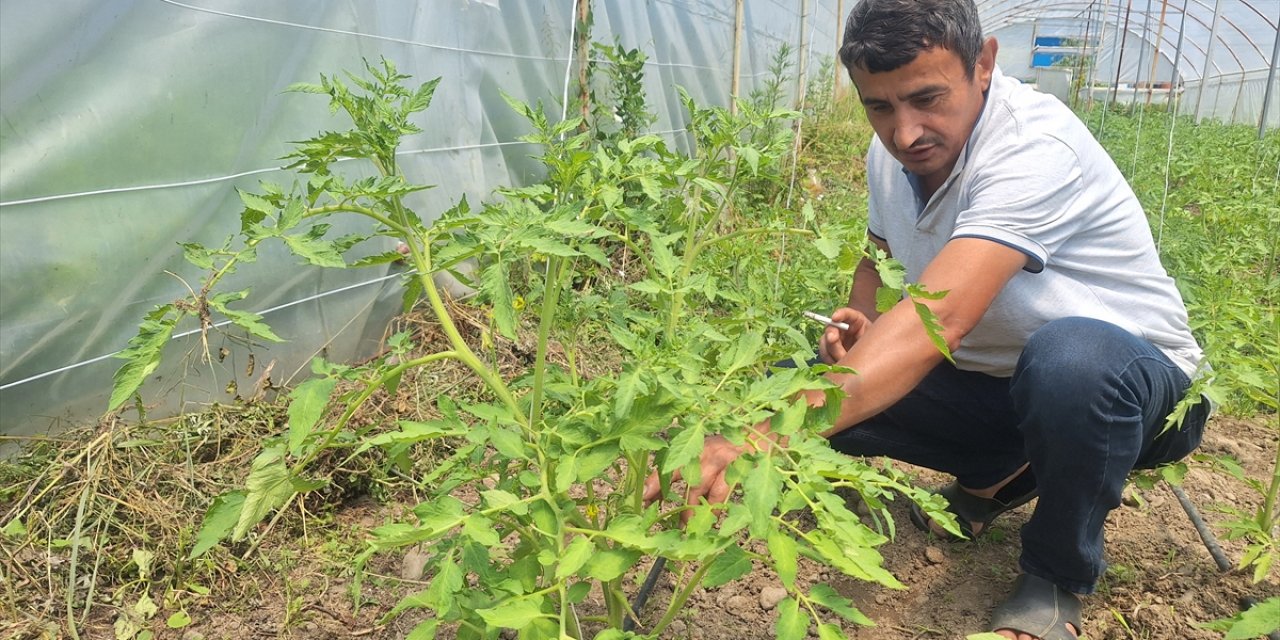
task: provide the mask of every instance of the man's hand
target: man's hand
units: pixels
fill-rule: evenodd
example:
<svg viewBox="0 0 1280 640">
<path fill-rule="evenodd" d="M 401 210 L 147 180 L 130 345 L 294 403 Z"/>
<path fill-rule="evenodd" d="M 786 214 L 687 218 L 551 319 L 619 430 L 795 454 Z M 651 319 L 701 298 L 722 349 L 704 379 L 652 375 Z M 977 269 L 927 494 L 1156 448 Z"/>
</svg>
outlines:
<svg viewBox="0 0 1280 640">
<path fill-rule="evenodd" d="M 706 438 L 700 460 L 701 477 L 697 483 L 689 482 L 685 495 L 686 504 L 693 505 L 699 504 L 703 500 L 710 504 L 721 503 L 729 498 L 730 488 L 724 478 L 725 472 L 729 465 L 742 454 L 748 451 L 748 446 L 734 445 L 721 436 L 717 435 Z M 658 472 L 654 471 L 646 480 L 643 495 L 645 505 L 651 504 L 661 496 L 661 487 Z M 681 515 L 682 524 L 692 515 L 690 510 L 685 510 Z M 678 468 L 672 475 L 672 482 L 678 481 L 682 475 Z"/>
<path fill-rule="evenodd" d="M 819 354 L 823 362 L 827 364 L 836 364 L 863 335 L 871 324 L 870 320 L 861 312 L 849 307 L 843 307 L 835 310 L 830 317 L 836 321 L 849 324 L 849 330 L 842 330 L 834 326 L 828 326 L 819 341 Z"/>
</svg>

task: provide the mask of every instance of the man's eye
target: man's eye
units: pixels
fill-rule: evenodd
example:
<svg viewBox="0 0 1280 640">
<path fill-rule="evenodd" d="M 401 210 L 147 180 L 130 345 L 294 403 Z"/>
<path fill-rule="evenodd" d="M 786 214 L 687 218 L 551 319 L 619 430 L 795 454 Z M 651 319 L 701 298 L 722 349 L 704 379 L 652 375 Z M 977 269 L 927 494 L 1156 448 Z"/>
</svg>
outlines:
<svg viewBox="0 0 1280 640">
<path fill-rule="evenodd" d="M 920 97 L 915 100 L 915 104 L 920 107 L 928 107 L 934 105 L 938 100 L 939 96 L 935 94 L 927 96 Z"/>
<path fill-rule="evenodd" d="M 890 106 L 886 104 L 875 104 L 868 107 L 868 110 L 874 113 L 879 114 L 886 114 L 891 112 L 892 110 Z"/>
</svg>

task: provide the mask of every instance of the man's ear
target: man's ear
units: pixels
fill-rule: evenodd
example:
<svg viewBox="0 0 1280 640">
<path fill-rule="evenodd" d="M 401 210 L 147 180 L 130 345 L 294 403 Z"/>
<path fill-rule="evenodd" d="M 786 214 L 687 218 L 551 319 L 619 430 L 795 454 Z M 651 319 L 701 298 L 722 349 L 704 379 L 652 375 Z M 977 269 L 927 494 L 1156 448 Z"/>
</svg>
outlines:
<svg viewBox="0 0 1280 640">
<path fill-rule="evenodd" d="M 976 74 L 983 91 L 989 90 L 992 76 L 994 71 L 998 49 L 998 41 L 993 37 L 988 37 L 984 42 L 976 63 Z"/>
</svg>

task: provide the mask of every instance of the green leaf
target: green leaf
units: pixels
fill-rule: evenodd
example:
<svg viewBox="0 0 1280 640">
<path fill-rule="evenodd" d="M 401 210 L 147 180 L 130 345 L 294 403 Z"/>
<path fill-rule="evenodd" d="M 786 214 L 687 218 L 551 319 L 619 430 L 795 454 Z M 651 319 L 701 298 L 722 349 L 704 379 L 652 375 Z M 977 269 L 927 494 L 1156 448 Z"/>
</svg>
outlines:
<svg viewBox="0 0 1280 640">
<path fill-rule="evenodd" d="M 239 541 L 268 514 L 286 503 L 294 494 L 293 477 L 284 462 L 282 448 L 277 446 L 265 449 L 255 458 L 247 481 L 243 507 L 235 528 L 232 533 L 232 541 Z"/>
<path fill-rule="evenodd" d="M 555 574 L 556 580 L 561 580 L 576 573 L 589 559 L 596 548 L 586 536 L 580 536 L 575 538 L 565 549 L 559 561 Z"/>
<path fill-rule="evenodd" d="M 437 619 L 432 618 L 419 623 L 405 636 L 405 640 L 435 640 L 436 634 L 439 622 Z"/>
<path fill-rule="evenodd" d="M 179 243 L 184 252 L 184 258 L 190 263 L 202 269 L 209 270 L 213 270 L 214 266 L 213 257 L 209 249 L 197 243 L 192 242 L 190 243 Z"/>
<path fill-rule="evenodd" d="M 267 324 L 261 322 L 262 315 L 253 312 L 229 309 L 225 304 L 242 299 L 248 294 L 248 290 L 221 294 L 208 298 L 209 306 L 220 313 L 234 324 L 254 336 L 273 342 L 283 342 L 284 340 L 275 334 Z"/>
<path fill-rule="evenodd" d="M 491 626 L 515 629 L 521 629 L 540 616 L 544 615 L 541 610 L 542 596 L 535 597 L 523 597 L 511 598 L 491 608 L 477 609 L 477 613 Z"/>
<path fill-rule="evenodd" d="M 1239 614 L 1236 621 L 1225 636 L 1224 640 L 1246 640 L 1263 636 L 1280 629 L 1280 597 L 1272 597 L 1247 609 Z"/>
<path fill-rule="evenodd" d="M 173 629 L 179 629 L 184 628 L 190 625 L 192 620 L 189 614 L 184 610 L 179 610 L 168 617 L 166 621 L 166 627 Z"/>
<path fill-rule="evenodd" d="M 663 199 L 661 189 L 657 181 L 653 178 L 649 176 L 641 176 L 637 178 L 642 191 L 649 199 L 655 203 L 661 203 Z"/>
<path fill-rule="evenodd" d="M 585 563 L 585 571 L 589 577 L 606 582 L 613 580 L 621 576 L 634 565 L 641 555 L 639 551 L 628 549 L 610 548 L 594 552 Z"/>
<path fill-rule="evenodd" d="M 641 379 L 641 373 L 639 369 L 631 368 L 620 377 L 614 399 L 614 418 L 621 420 L 627 416 L 637 395 L 647 392 L 647 387 Z"/>
<path fill-rule="evenodd" d="M 288 409 L 289 436 L 288 445 L 290 453 L 295 456 L 300 454 L 308 436 L 310 436 L 313 428 L 322 416 L 328 403 L 329 397 L 336 386 L 337 378 L 311 378 L 296 387 L 289 395 L 291 400 Z"/>
<path fill-rule="evenodd" d="M 836 238 L 821 236 L 814 241 L 813 245 L 823 256 L 829 260 L 833 260 L 839 257 L 844 246 L 842 242 Z"/>
<path fill-rule="evenodd" d="M 712 562 L 704 577 L 703 585 L 708 588 L 717 587 L 739 578 L 751 572 L 752 568 L 752 562 L 750 556 L 735 544 L 731 544 Z"/>
<path fill-rule="evenodd" d="M 808 613 L 800 609 L 798 601 L 792 597 L 788 597 L 778 604 L 778 619 L 776 625 L 776 640 L 802 640 L 807 636 L 810 620 Z"/>
<path fill-rule="evenodd" d="M 188 559 L 197 559 L 220 541 L 230 535 L 239 520 L 245 497 L 244 490 L 236 490 L 215 497 L 204 516 L 200 531 L 196 535 L 195 543 L 188 555 Z"/>
<path fill-rule="evenodd" d="M 818 626 L 818 634 L 819 640 L 847 640 L 847 637 L 839 626 L 831 623 L 823 623 Z"/>
<path fill-rule="evenodd" d="M 480 544 L 489 547 L 496 547 L 500 542 L 500 538 L 494 527 L 493 521 L 483 515 L 477 514 L 473 514 L 464 520 L 462 534 Z"/>
<path fill-rule="evenodd" d="M 794 539 L 781 531 L 775 529 L 768 532 L 767 542 L 770 558 L 783 586 L 789 590 L 794 589 L 798 568 L 798 548 Z"/>
<path fill-rule="evenodd" d="M 831 587 L 825 584 L 817 584 L 810 590 L 810 597 L 814 602 L 823 606 L 850 622 L 866 626 L 875 626 L 873 622 L 853 606 L 851 601 L 838 593 Z"/>
<path fill-rule="evenodd" d="M 135 395 L 147 377 L 158 367 L 163 349 L 170 339 L 178 321 L 187 314 L 179 310 L 172 304 L 158 306 L 150 312 L 139 325 L 139 331 L 129 342 L 129 347 L 116 355 L 127 362 L 116 371 L 113 377 L 113 389 L 109 400 L 108 411 L 112 411 L 118 408 L 126 401 Z"/>
<path fill-rule="evenodd" d="M 19 518 L 14 518 L 7 523 L 0 531 L 0 535 L 4 536 L 11 539 L 20 539 L 26 537 L 28 531 L 23 521 Z"/>
<path fill-rule="evenodd" d="M 782 475 L 770 458 L 765 457 L 752 472 L 748 473 L 743 481 L 744 503 L 753 517 L 749 529 L 754 537 L 763 537 L 771 525 L 773 513 L 781 494 Z"/>
<path fill-rule="evenodd" d="M 238 189 L 237 189 L 240 199 L 247 209 L 267 214 L 271 214 L 275 212 L 275 208 L 270 202 L 258 195 Z"/>
<path fill-rule="evenodd" d="M 490 428 L 490 442 L 499 453 L 508 458 L 516 460 L 525 460 L 529 458 L 523 438 L 520 434 L 500 426 L 495 425 Z"/>
<path fill-rule="evenodd" d="M 317 266 L 335 268 L 343 268 L 348 267 L 346 263 L 334 242 L 322 238 L 325 225 L 318 225 L 306 234 L 296 235 L 286 235 L 282 238 L 293 253 L 302 258 L 307 262 Z"/>
<path fill-rule="evenodd" d="M 438 77 L 421 85 L 415 92 L 410 100 L 405 105 L 405 114 L 419 112 L 425 110 L 429 105 L 431 101 L 435 90 L 441 79 L 442 78 Z"/>
<path fill-rule="evenodd" d="M 689 462 L 698 459 L 703 449 L 705 441 L 705 426 L 701 421 L 680 431 L 672 440 L 662 467 L 662 473 L 669 473 L 683 466 Z"/>
<path fill-rule="evenodd" d="M 499 333 L 508 338 L 514 340 L 516 336 L 516 326 L 513 301 L 514 297 L 507 279 L 506 268 L 501 262 L 496 262 L 487 267 L 482 271 L 479 283 L 479 289 L 485 296 L 492 306 L 493 318 Z"/>
</svg>

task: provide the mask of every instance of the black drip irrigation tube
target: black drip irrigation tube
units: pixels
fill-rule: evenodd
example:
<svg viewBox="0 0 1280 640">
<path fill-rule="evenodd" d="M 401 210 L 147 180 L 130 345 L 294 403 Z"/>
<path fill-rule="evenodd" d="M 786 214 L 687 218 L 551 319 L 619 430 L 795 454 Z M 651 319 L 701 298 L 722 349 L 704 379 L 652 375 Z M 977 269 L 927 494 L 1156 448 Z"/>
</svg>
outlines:
<svg viewBox="0 0 1280 640">
<path fill-rule="evenodd" d="M 638 615 L 647 602 L 648 598 L 665 566 L 666 558 L 657 557 L 636 595 L 631 608 L 632 612 Z M 629 614 L 623 622 L 623 632 L 633 631 L 637 623 L 636 619 Z"/>
<path fill-rule="evenodd" d="M 1226 557 L 1211 530 L 1200 515 L 1198 510 L 1183 490 L 1178 486 L 1170 484 L 1170 487 L 1185 511 L 1220 571 L 1225 573 L 1233 570 L 1233 565 Z M 1239 599 L 1239 605 L 1242 612 L 1255 606 L 1258 602 L 1254 597 L 1244 596 Z M 1268 633 L 1269 640 L 1280 640 L 1280 630 Z"/>
</svg>

